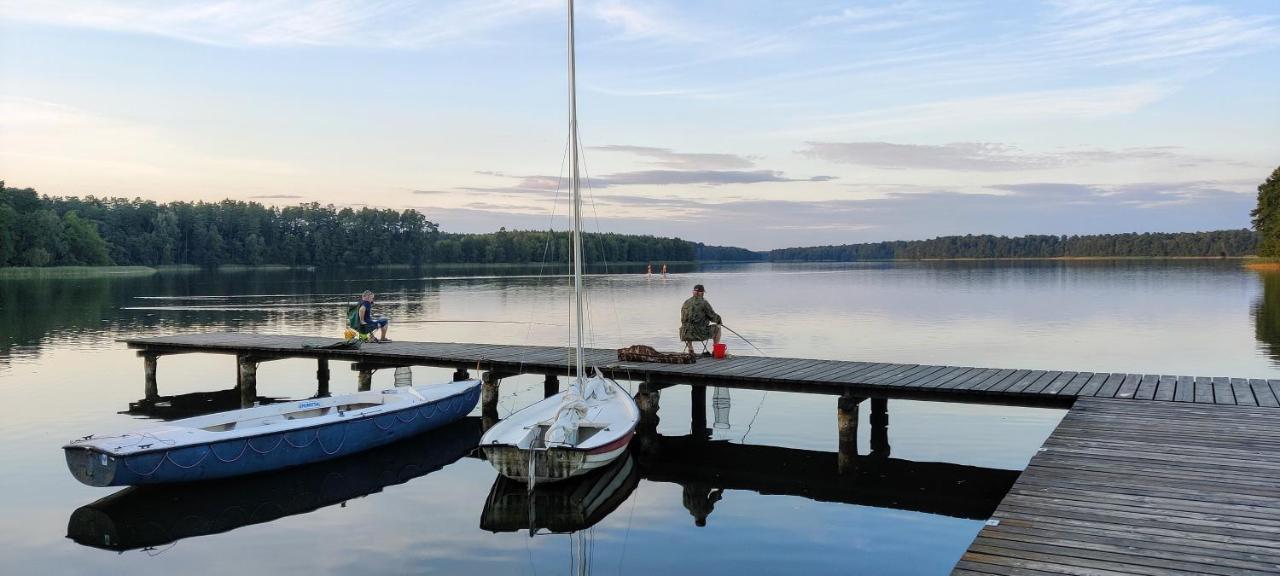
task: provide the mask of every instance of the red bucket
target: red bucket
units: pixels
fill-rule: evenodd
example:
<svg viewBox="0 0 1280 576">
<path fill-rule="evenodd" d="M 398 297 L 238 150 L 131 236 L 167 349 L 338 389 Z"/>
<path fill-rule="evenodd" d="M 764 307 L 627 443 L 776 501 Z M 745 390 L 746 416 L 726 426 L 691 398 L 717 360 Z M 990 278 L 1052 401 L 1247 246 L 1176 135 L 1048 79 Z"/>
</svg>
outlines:
<svg viewBox="0 0 1280 576">
<path fill-rule="evenodd" d="M 726 357 L 727 348 L 726 344 L 722 343 L 717 343 L 713 345 L 713 357 L 718 359 L 722 359 Z"/>
</svg>

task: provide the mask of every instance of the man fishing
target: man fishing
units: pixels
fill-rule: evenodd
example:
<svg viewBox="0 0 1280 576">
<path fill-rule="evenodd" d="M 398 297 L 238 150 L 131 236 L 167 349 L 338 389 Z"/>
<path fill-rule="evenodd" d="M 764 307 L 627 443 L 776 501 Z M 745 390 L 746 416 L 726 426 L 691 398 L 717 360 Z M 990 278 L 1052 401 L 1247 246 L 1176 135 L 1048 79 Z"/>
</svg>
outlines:
<svg viewBox="0 0 1280 576">
<path fill-rule="evenodd" d="M 680 339 L 686 343 L 686 351 L 690 354 L 694 354 L 693 341 L 703 342 L 711 338 L 716 345 L 720 342 L 722 320 L 720 315 L 715 312 L 711 305 L 704 297 L 705 290 L 703 285 L 698 284 L 693 287 L 692 296 L 683 303 L 681 310 L 681 324 L 679 332 Z M 710 356 L 710 352 L 704 351 L 703 355 Z"/>
</svg>

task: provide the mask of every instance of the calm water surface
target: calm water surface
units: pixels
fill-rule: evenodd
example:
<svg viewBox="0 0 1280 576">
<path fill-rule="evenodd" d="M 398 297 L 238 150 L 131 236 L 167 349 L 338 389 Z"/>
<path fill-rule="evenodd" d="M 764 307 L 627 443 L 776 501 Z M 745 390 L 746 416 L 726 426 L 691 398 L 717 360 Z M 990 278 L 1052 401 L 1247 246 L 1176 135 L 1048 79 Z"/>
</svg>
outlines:
<svg viewBox="0 0 1280 576">
<path fill-rule="evenodd" d="M 654 450 L 597 485 L 572 486 L 530 503 L 469 452 L 480 434 L 476 419 L 362 456 L 274 475 L 177 489 L 127 492 L 96 503 L 116 490 L 82 487 L 67 473 L 59 446 L 74 437 L 134 428 L 143 416 L 124 413 L 143 393 L 142 362 L 117 338 L 216 330 L 337 335 L 342 330 L 344 302 L 365 288 L 373 289 L 397 339 L 553 345 L 567 343 L 570 290 L 565 279 L 508 269 L 483 271 L 175 273 L 136 278 L 0 281 L 0 398 L 9 413 L 0 423 L 5 473 L 0 475 L 0 574 L 388 574 L 421 573 L 556 574 L 584 567 L 596 574 L 946 573 L 971 541 L 1000 495 L 989 490 L 1010 483 L 1063 415 L 1061 411 L 890 400 L 890 459 L 860 458 L 858 475 L 836 475 L 834 398 L 735 390 L 709 408 L 710 443 L 691 436 L 688 387 L 663 390 Z M 594 346 L 617 347 L 641 342 L 674 350 L 678 308 L 694 283 L 703 283 L 724 321 L 772 355 L 891 362 L 1268 378 L 1280 378 L 1280 278 L 1247 271 L 1234 261 L 947 263 L 850 265 L 734 265 L 682 270 L 663 280 L 632 273 L 590 277 Z M 229 356 L 164 356 L 159 363 L 160 392 L 179 406 L 189 394 L 232 389 L 236 372 Z M 313 361 L 285 360 L 260 365 L 259 393 L 280 398 L 303 398 L 315 393 Z M 520 377 L 503 382 L 500 415 L 537 400 L 541 377 Z M 337 393 L 355 390 L 355 374 L 334 363 L 332 389 Z M 449 370 L 414 368 L 415 383 L 447 380 Z M 868 419 L 863 409 L 860 454 L 870 453 Z M 750 354 L 748 346 L 729 337 L 730 352 Z M 380 371 L 373 386 L 391 386 L 391 373 Z M 529 538 L 530 513 L 541 533 Z M 571 490 L 594 495 L 584 504 Z"/>
</svg>

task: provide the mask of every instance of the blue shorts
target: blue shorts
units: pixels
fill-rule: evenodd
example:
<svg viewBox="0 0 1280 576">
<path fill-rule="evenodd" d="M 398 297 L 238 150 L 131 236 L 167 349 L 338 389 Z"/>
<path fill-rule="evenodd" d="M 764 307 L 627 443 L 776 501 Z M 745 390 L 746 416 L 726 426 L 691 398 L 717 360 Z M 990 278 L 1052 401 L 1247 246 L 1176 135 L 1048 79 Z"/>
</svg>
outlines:
<svg viewBox="0 0 1280 576">
<path fill-rule="evenodd" d="M 385 318 L 376 318 L 370 322 L 361 325 L 360 332 L 363 333 L 370 333 L 380 328 L 385 328 L 388 324 L 389 320 Z"/>
</svg>

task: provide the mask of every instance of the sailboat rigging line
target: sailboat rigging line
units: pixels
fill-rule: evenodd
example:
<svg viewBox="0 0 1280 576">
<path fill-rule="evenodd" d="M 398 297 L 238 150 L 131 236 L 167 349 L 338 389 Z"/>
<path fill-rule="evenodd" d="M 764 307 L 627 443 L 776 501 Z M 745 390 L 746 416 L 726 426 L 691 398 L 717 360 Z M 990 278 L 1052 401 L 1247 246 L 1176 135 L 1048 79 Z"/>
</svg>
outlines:
<svg viewBox="0 0 1280 576">
<path fill-rule="evenodd" d="M 600 249 L 601 259 L 606 279 L 608 278 L 608 258 L 605 248 L 604 235 L 600 225 L 597 207 L 595 203 L 594 192 L 591 182 L 589 167 L 584 153 L 582 159 L 582 166 L 587 186 L 588 195 L 597 231 L 597 239 Z M 613 314 L 615 318 L 615 328 L 617 332 L 617 342 L 620 346 L 623 341 L 620 316 L 618 312 L 617 297 L 612 289 L 609 293 Z M 627 373 L 627 390 L 629 394 L 634 394 L 632 387 L 632 379 L 628 368 Z M 585 150 L 579 133 L 578 147 Z"/>
<path fill-rule="evenodd" d="M 740 334 L 731 328 L 723 324 L 720 324 L 721 327 L 727 330 L 742 340 L 762 355 L 766 355 L 764 351 L 757 347 L 752 343 Z"/>
<path fill-rule="evenodd" d="M 557 184 L 547 229 L 548 232 L 541 261 L 539 265 L 537 277 L 539 281 L 543 278 L 551 247 L 554 240 L 554 224 L 561 192 L 563 190 L 565 166 L 567 160 L 570 143 L 566 137 L 562 159 L 558 173 Z M 531 340 L 533 321 L 536 311 L 536 306 L 532 302 L 529 307 L 529 318 L 523 344 L 528 345 Z M 523 365 L 523 352 L 519 361 Z"/>
<path fill-rule="evenodd" d="M 576 309 L 575 372 L 575 380 L 579 382 L 585 377 L 583 345 L 584 325 L 584 315 L 582 293 L 582 269 L 583 251 L 581 229 L 581 196 L 578 152 L 579 154 L 576 97 L 576 70 L 574 32 L 574 0 L 568 0 L 568 71 L 570 146 L 570 188 L 573 211 L 572 257 Z"/>
</svg>

